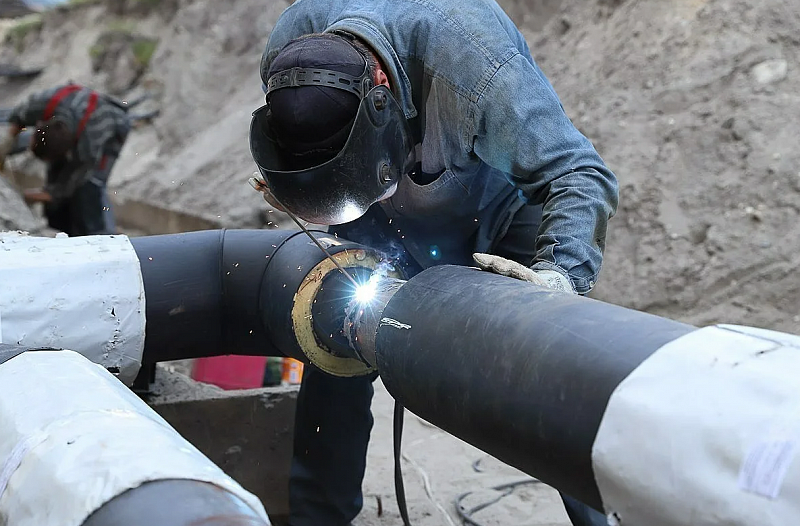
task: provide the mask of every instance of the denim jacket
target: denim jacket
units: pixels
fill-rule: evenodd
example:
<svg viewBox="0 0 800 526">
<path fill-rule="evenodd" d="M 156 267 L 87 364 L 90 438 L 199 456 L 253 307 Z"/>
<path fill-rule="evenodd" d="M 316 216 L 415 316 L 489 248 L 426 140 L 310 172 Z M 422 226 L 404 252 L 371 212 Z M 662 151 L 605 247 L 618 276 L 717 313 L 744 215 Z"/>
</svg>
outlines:
<svg viewBox="0 0 800 526">
<path fill-rule="evenodd" d="M 522 34 L 494 0 L 297 0 L 278 19 L 263 55 L 261 73 L 264 78 L 272 60 L 290 40 L 309 33 L 344 31 L 363 39 L 377 53 L 386 68 L 392 89 L 416 135 L 418 168 L 433 182 L 418 185 L 411 176 L 404 176 L 394 197 L 380 204 L 404 244 L 423 267 L 439 263 L 468 263 L 472 250 L 488 252 L 503 236 L 516 210 L 527 203 L 542 203 L 544 216 L 535 243 L 534 269 L 554 269 L 569 276 L 579 294 L 592 289 L 601 267 L 608 219 L 616 212 L 619 184 L 587 138 L 573 126 L 548 80 L 532 58 Z M 447 246 L 447 240 L 456 240 L 462 245 L 458 254 L 438 254 L 440 245 Z M 432 261 L 430 246 L 437 246 L 437 261 Z"/>
</svg>

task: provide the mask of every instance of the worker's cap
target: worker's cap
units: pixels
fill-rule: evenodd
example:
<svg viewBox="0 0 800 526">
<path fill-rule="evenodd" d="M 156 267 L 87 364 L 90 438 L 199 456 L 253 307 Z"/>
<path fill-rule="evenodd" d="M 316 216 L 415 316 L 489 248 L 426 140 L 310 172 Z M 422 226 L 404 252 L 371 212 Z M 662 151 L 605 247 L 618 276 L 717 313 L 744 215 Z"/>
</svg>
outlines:
<svg viewBox="0 0 800 526">
<path fill-rule="evenodd" d="M 270 108 L 270 124 L 281 146 L 289 153 L 303 155 L 331 157 L 342 148 L 347 140 L 360 104 L 360 97 L 354 92 L 323 85 L 302 85 L 268 91 L 267 97 Z M 318 69 L 341 73 L 351 77 L 361 77 L 369 74 L 365 58 L 343 35 L 324 33 L 304 36 L 289 42 L 272 61 L 267 71 L 263 63 L 261 70 L 262 81 L 268 86 L 277 73 L 290 71 L 299 68 L 310 70 Z"/>
</svg>

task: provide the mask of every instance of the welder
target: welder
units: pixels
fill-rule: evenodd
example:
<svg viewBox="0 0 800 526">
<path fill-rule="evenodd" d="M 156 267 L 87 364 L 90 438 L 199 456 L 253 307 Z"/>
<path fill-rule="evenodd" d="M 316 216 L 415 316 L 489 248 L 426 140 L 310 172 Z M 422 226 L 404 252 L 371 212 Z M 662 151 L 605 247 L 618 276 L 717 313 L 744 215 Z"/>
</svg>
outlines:
<svg viewBox="0 0 800 526">
<path fill-rule="evenodd" d="M 617 210 L 618 183 L 588 139 L 570 121 L 549 81 L 535 62 L 521 33 L 494 0 L 301 0 L 288 7 L 276 23 L 263 54 L 260 71 L 266 104 L 254 112 L 250 132 L 251 151 L 263 178 L 269 203 L 310 223 L 329 226 L 329 231 L 343 238 L 381 249 L 409 276 L 437 264 L 475 265 L 569 293 L 586 294 L 594 287 L 600 271 L 608 221 Z M 291 526 L 345 526 L 360 512 L 368 440 L 373 422 L 370 407 L 375 376 L 339 379 L 307 366 L 298 400 L 290 486 Z M 563 495 L 568 515 L 576 526 L 607 524 L 603 514 Z"/>
<path fill-rule="evenodd" d="M 116 234 L 116 228 L 106 188 L 109 176 L 132 126 L 124 104 L 111 97 L 80 85 L 69 83 L 36 93 L 12 109 L 8 118 L 10 129 L 0 141 L 0 166 L 15 144 L 17 137 L 24 127 L 34 127 L 29 150 L 47 165 L 47 179 L 44 188 L 26 190 L 24 195 L 28 204 L 43 203 L 49 226 L 73 236 L 108 234 Z"/>
</svg>

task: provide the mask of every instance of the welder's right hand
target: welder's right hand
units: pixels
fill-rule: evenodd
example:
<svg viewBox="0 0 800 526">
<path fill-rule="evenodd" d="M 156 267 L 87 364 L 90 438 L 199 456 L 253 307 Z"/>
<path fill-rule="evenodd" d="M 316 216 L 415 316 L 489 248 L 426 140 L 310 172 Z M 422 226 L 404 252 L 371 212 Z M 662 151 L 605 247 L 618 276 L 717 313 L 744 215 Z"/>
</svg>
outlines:
<svg viewBox="0 0 800 526">
<path fill-rule="evenodd" d="M 283 212 L 287 212 L 276 200 L 271 193 L 266 181 L 256 173 L 251 177 L 249 181 L 252 187 L 258 191 L 261 192 L 265 201 L 276 210 Z"/>
</svg>

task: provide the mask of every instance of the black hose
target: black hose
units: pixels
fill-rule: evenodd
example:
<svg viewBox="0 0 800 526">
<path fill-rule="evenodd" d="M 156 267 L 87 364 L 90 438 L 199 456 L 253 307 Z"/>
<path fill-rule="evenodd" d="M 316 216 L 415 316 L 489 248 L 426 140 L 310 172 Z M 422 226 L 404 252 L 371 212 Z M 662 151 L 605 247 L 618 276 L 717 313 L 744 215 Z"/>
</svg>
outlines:
<svg viewBox="0 0 800 526">
<path fill-rule="evenodd" d="M 404 408 L 399 402 L 395 402 L 394 407 L 393 428 L 394 473 L 396 497 L 400 514 L 403 521 L 403 526 L 410 526 L 410 522 L 408 512 L 402 473 L 401 460 L 402 456 L 401 447 L 403 430 Z"/>
<path fill-rule="evenodd" d="M 462 503 L 465 498 L 476 492 L 471 491 L 460 494 L 454 501 L 455 508 L 460 518 L 469 526 L 483 526 L 474 519 L 473 515 L 495 504 L 512 493 L 515 488 L 526 485 L 542 484 L 538 479 L 524 479 L 491 487 L 487 489 L 495 491 L 502 491 L 501 495 L 475 506 L 470 509 L 466 509 Z"/>
</svg>

